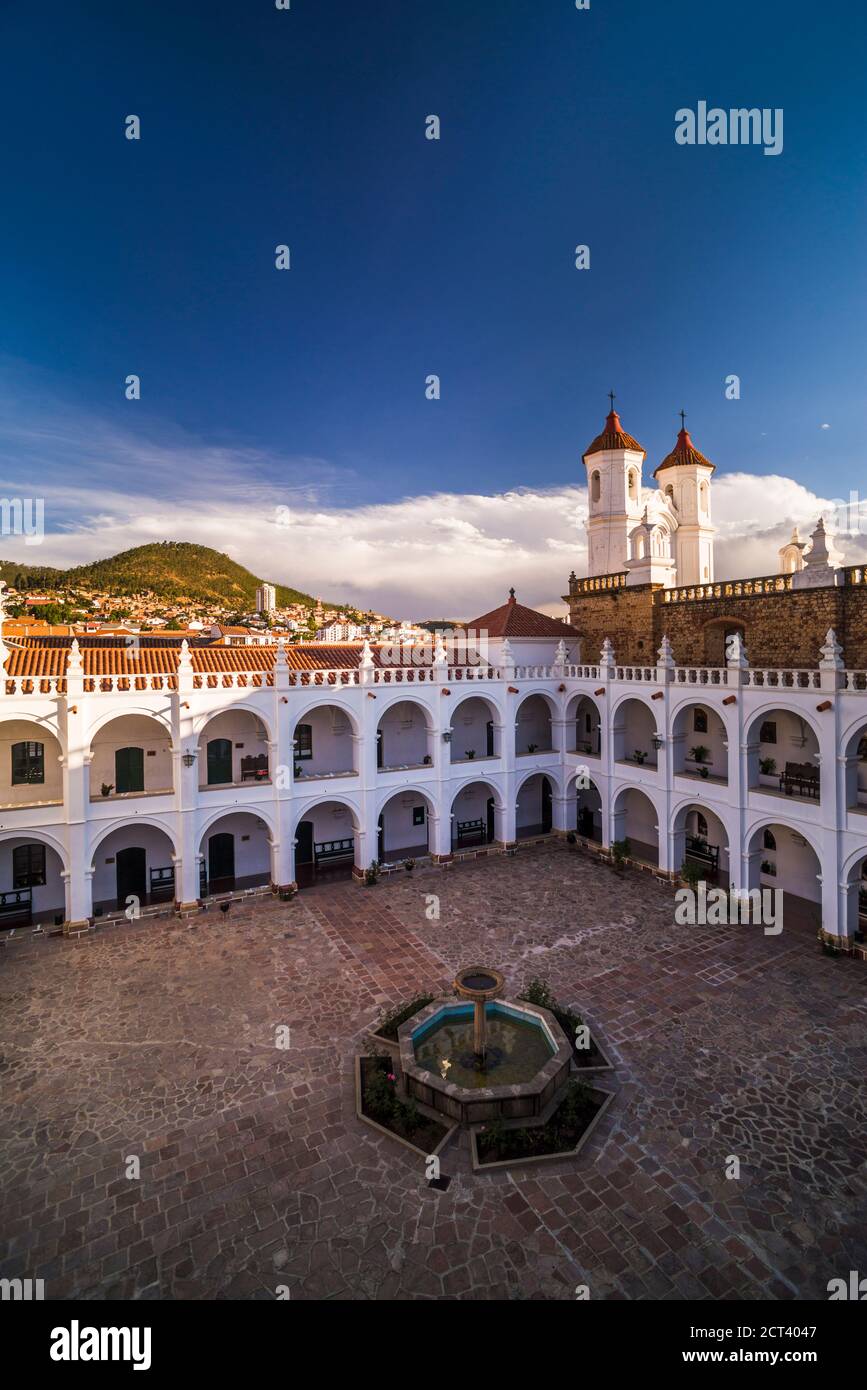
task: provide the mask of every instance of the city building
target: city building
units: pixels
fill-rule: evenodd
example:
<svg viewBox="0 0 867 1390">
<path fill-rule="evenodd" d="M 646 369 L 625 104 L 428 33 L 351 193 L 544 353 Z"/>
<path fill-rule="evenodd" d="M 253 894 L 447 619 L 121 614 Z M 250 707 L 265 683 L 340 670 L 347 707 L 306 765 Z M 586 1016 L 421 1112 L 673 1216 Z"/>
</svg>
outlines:
<svg viewBox="0 0 867 1390">
<path fill-rule="evenodd" d="M 783 890 L 784 911 L 811 921 L 831 946 L 865 956 L 861 926 L 867 906 L 867 570 L 833 565 L 819 525 L 808 548 L 780 557 L 781 573 L 754 580 L 713 580 L 712 466 L 685 437 L 657 469 L 663 498 L 646 499 L 641 483 L 642 451 L 613 414 L 588 452 L 590 575 L 570 578 L 568 624 L 519 604 L 515 596 L 465 625 L 484 636 L 484 662 L 454 664 L 439 633 L 420 643 L 228 643 L 224 640 L 47 636 L 4 624 L 0 770 L 0 924 L 37 921 L 75 933 L 110 913 L 141 910 L 194 912 L 208 896 L 247 889 L 289 891 L 342 872 L 361 880 L 372 862 L 388 867 L 410 858 L 444 864 L 466 855 L 511 851 L 546 836 L 568 836 L 603 854 L 613 846 L 649 872 L 674 880 L 688 861 L 740 897 L 766 887 Z M 593 510 L 594 472 L 605 509 Z M 603 574 L 602 556 L 622 567 Z"/>
</svg>

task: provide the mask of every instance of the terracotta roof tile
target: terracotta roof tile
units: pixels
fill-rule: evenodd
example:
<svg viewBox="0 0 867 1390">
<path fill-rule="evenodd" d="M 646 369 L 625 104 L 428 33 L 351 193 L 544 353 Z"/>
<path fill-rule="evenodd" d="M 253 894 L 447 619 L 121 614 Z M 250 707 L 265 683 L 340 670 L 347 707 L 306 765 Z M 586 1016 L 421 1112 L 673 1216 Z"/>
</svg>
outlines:
<svg viewBox="0 0 867 1390">
<path fill-rule="evenodd" d="M 644 448 L 637 440 L 622 429 L 620 418 L 616 411 L 612 410 L 607 417 L 604 430 L 593 440 L 582 456 L 585 460 L 593 454 L 606 450 L 629 450 L 639 452 L 644 456 L 646 452 Z"/>
<path fill-rule="evenodd" d="M 492 638 L 576 638 L 581 634 L 564 622 L 517 603 L 512 589 L 509 600 L 502 606 L 467 623 L 465 627 L 474 631 L 485 632 Z"/>
<path fill-rule="evenodd" d="M 692 442 L 688 431 L 683 427 L 678 434 L 676 446 L 662 461 L 654 471 L 654 478 L 665 468 L 680 465 L 700 465 L 715 471 L 715 465 L 697 450 Z"/>
</svg>

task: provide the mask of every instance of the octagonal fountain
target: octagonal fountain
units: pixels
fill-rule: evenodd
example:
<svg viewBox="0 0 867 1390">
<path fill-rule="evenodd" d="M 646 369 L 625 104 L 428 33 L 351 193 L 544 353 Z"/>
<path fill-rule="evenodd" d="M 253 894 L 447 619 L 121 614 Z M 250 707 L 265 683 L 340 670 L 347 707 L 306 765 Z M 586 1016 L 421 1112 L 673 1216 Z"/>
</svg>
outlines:
<svg viewBox="0 0 867 1390">
<path fill-rule="evenodd" d="M 570 1076 L 571 1044 L 550 1011 L 529 1004 L 499 999 L 505 984 L 500 972 L 480 967 L 462 969 L 453 982 L 457 1000 L 433 1002 L 404 1023 L 398 1031 L 401 1066 L 406 1091 L 412 1097 L 463 1124 L 473 1124 L 499 1119 L 529 1118 L 540 1115 Z"/>
</svg>

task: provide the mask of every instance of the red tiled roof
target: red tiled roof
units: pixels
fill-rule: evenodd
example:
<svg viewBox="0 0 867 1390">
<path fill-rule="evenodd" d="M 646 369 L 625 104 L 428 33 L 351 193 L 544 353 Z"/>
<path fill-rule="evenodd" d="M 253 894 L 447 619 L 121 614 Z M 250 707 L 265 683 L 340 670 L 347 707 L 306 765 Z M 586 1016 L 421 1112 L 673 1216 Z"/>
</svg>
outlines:
<svg viewBox="0 0 867 1390">
<path fill-rule="evenodd" d="M 628 450 L 640 452 L 644 456 L 646 452 L 643 446 L 633 437 L 623 430 L 618 413 L 612 409 L 606 420 L 605 428 L 589 445 L 583 456 L 585 460 L 593 454 L 606 450 Z"/>
<path fill-rule="evenodd" d="M 493 638 L 577 638 L 581 634 L 564 622 L 517 603 L 514 594 L 514 590 L 510 590 L 510 597 L 504 605 L 465 624 L 465 628 L 484 633 Z"/>
<path fill-rule="evenodd" d="M 683 427 L 678 434 L 676 446 L 662 461 L 654 471 L 654 477 L 668 467 L 680 465 L 700 465 L 715 470 L 715 466 L 703 455 L 696 449 L 692 442 L 688 431 Z"/>
<path fill-rule="evenodd" d="M 83 637 L 79 641 L 84 680 L 109 676 L 136 677 L 165 676 L 173 686 L 180 658 L 179 643 L 141 641 L 120 645 L 115 642 Z M 212 678 L 239 672 L 249 673 L 256 684 L 271 683 L 277 645 L 229 646 L 204 644 L 200 646 L 190 645 L 189 651 L 194 675 Z M 7 638 L 8 656 L 5 669 L 8 679 L 65 678 L 72 639 Z M 288 667 L 295 671 L 359 668 L 363 643 L 289 644 L 284 647 Z M 386 663 L 381 662 L 381 646 L 371 646 L 374 664 L 388 668 L 394 665 L 394 649 L 390 646 Z"/>
</svg>

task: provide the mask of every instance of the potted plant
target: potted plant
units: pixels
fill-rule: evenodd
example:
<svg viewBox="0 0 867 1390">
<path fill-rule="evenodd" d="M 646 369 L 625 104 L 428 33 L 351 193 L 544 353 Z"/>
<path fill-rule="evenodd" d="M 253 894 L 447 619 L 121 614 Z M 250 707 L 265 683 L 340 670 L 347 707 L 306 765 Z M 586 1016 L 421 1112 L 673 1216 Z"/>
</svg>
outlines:
<svg viewBox="0 0 867 1390">
<path fill-rule="evenodd" d="M 114 784 L 101 783 L 101 795 L 108 798 L 114 789 Z"/>
<path fill-rule="evenodd" d="M 648 755 L 646 751 L 635 749 L 633 753 L 633 760 L 638 766 L 642 766 L 646 760 Z"/>
<path fill-rule="evenodd" d="M 760 785 L 772 785 L 777 766 L 775 758 L 759 758 Z"/>
<path fill-rule="evenodd" d="M 365 870 L 364 877 L 364 886 L 375 886 L 378 880 L 380 869 L 378 861 L 372 860 L 370 866 Z"/>
<path fill-rule="evenodd" d="M 628 838 L 623 838 L 625 839 L 613 841 L 611 845 L 611 857 L 614 868 L 619 872 L 622 870 L 623 866 L 631 851 L 631 846 Z"/>
<path fill-rule="evenodd" d="M 432 765 L 432 758 L 430 754 L 425 754 L 423 760 L 423 764 L 427 766 Z"/>
<path fill-rule="evenodd" d="M 764 860 L 761 865 L 761 873 L 762 873 L 768 876 L 776 876 L 777 873 L 776 866 L 768 860 Z"/>
<path fill-rule="evenodd" d="M 575 832 L 569 831 L 566 836 L 566 841 L 570 846 L 574 846 L 577 842 L 577 838 Z"/>
<path fill-rule="evenodd" d="M 528 743 L 528 753 L 532 754 L 536 752 L 539 746 L 535 743 Z"/>
<path fill-rule="evenodd" d="M 300 777 L 302 771 L 300 762 L 295 762 L 294 767 L 293 774 L 295 778 Z"/>
<path fill-rule="evenodd" d="M 475 757 L 475 748 L 465 750 L 465 757 L 469 760 L 473 760 Z"/>
<path fill-rule="evenodd" d="M 708 746 L 701 744 L 696 744 L 690 751 L 688 755 L 689 759 L 697 764 L 701 775 L 708 776 L 708 770 L 704 765 L 708 762 L 710 755 L 710 750 Z"/>
<path fill-rule="evenodd" d="M 407 872 L 411 872 L 415 867 L 415 859 L 409 858 L 404 861 L 404 867 Z"/>
<path fill-rule="evenodd" d="M 703 879 L 703 869 L 701 865 L 685 860 L 682 864 L 679 873 L 680 879 L 694 892 L 698 885 Z"/>
</svg>

